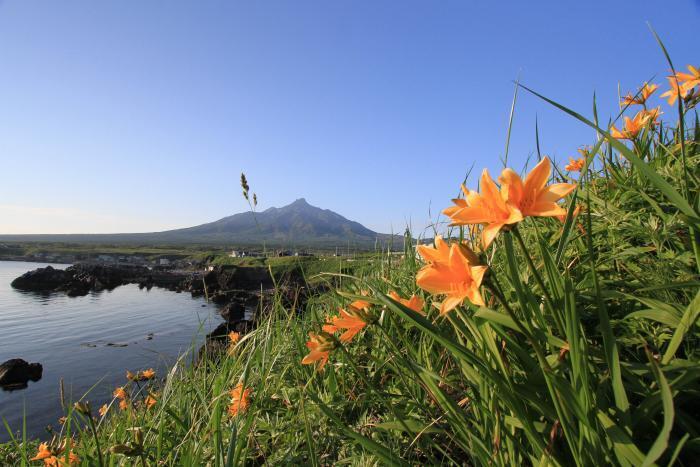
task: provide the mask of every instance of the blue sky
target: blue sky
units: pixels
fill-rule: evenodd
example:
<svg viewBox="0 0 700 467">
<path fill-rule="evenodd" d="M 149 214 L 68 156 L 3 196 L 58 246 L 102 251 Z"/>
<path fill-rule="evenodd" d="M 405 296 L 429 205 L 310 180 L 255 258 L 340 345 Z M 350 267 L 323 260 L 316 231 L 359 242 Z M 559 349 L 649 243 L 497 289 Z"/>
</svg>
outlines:
<svg viewBox="0 0 700 467">
<path fill-rule="evenodd" d="M 667 46 L 677 67 L 698 61 L 700 10 L 698 0 L 613 2 L 322 1 L 205 1 L 33 2 L 5 0 L 0 7 L 0 233 L 49 233 L 149 231 L 199 224 L 248 209 L 240 193 L 239 176 L 244 170 L 264 209 L 304 197 L 312 204 L 333 210 L 380 232 L 401 231 L 409 221 L 419 232 L 440 209 L 448 206 L 468 168 L 500 170 L 515 79 L 564 104 L 589 115 L 594 90 L 602 118 L 616 111 L 618 84 L 625 93 L 653 76 L 664 87 L 668 67 L 645 22 L 650 21 Z M 592 131 L 522 91 L 517 104 L 508 164 L 519 170 L 535 149 L 535 117 L 539 123 L 542 152 L 563 160 L 592 139 Z"/>
</svg>

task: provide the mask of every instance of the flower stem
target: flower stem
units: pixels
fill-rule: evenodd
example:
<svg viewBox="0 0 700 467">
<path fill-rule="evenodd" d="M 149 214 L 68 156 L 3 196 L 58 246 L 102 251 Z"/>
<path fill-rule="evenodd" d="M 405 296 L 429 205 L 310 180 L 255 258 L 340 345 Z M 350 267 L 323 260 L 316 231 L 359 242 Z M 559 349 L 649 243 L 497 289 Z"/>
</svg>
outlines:
<svg viewBox="0 0 700 467">
<path fill-rule="evenodd" d="M 103 461 L 101 449 L 97 433 L 92 416 L 92 414 L 88 414 L 88 419 L 90 428 L 94 438 L 98 455 L 99 463 L 100 467 L 104 467 L 104 461 Z"/>
<path fill-rule="evenodd" d="M 547 306 L 550 310 L 559 330 L 563 332 L 564 328 L 563 323 L 559 322 L 558 316 L 555 312 L 555 310 L 552 299 L 545 285 L 543 280 L 539 274 L 533 261 L 529 254 L 526 245 L 516 225 L 511 231 L 512 231 L 521 249 L 534 278 L 542 292 Z"/>
</svg>

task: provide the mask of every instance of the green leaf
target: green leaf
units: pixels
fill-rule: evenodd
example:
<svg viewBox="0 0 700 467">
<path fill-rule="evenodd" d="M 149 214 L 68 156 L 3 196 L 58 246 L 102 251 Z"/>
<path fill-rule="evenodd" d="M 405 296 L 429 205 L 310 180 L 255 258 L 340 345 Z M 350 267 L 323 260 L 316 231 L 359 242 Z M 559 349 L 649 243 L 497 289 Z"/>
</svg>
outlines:
<svg viewBox="0 0 700 467">
<path fill-rule="evenodd" d="M 655 321 L 669 326 L 675 328 L 679 325 L 680 321 L 678 317 L 657 309 L 650 309 L 630 313 L 623 319 L 647 319 Z"/>
<path fill-rule="evenodd" d="M 326 416 L 335 424 L 337 428 L 347 436 L 353 439 L 365 449 L 379 457 L 385 464 L 394 466 L 405 465 L 403 461 L 395 456 L 390 450 L 374 441 L 356 432 L 348 427 L 346 423 L 336 416 L 334 412 L 315 395 L 311 392 L 306 393 L 317 405 Z"/>
<path fill-rule="evenodd" d="M 410 429 L 410 434 L 427 433 L 441 433 L 445 431 L 438 428 L 432 424 L 426 425 L 423 421 L 406 419 L 403 424 L 398 421 L 389 421 L 377 424 L 375 427 L 386 431 L 393 431 L 406 432 L 405 425 Z"/>
<path fill-rule="evenodd" d="M 510 329 L 515 331 L 520 332 L 520 328 L 516 324 L 514 320 L 508 315 L 503 313 L 497 312 L 484 307 L 481 307 L 478 311 L 474 313 L 474 317 L 493 322 L 500 325 L 504 326 Z"/>
<path fill-rule="evenodd" d="M 650 466 L 657 460 L 658 460 L 668 447 L 668 443 L 672 427 L 673 427 L 674 413 L 673 397 L 668 383 L 663 373 L 660 369 L 657 363 L 647 350 L 647 355 L 651 365 L 652 371 L 659 386 L 664 412 L 663 425 L 661 431 L 645 457 L 642 467 Z"/>
<path fill-rule="evenodd" d="M 685 335 L 693 324 L 696 322 L 700 313 L 700 290 L 698 292 L 693 300 L 688 306 L 667 348 L 662 360 L 662 364 L 668 364 L 673 358 Z"/>
<path fill-rule="evenodd" d="M 597 417 L 603 428 L 612 442 L 614 451 L 619 462 L 624 465 L 638 466 L 644 461 L 645 457 L 622 428 L 621 428 L 602 411 L 597 411 Z"/>
</svg>

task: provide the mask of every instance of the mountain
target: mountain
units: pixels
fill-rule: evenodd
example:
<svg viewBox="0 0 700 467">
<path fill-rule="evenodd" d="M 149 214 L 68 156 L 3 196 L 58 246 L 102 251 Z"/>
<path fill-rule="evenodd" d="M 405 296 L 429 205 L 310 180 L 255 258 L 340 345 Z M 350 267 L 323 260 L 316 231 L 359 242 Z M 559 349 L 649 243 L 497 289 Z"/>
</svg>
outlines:
<svg viewBox="0 0 700 467">
<path fill-rule="evenodd" d="M 229 216 L 216 221 L 192 227 L 161 232 L 122 234 L 74 234 L 0 235 L 0 241 L 95 243 L 166 244 L 228 244 L 238 246 L 257 246 L 265 242 L 268 246 L 285 247 L 350 247 L 368 249 L 373 248 L 377 242 L 384 244 L 392 241 L 395 247 L 400 247 L 404 239 L 400 236 L 377 233 L 328 209 L 323 209 L 310 205 L 305 199 L 301 198 L 286 206 L 279 208 L 270 208 L 261 212 L 254 213 L 250 211 Z"/>
</svg>

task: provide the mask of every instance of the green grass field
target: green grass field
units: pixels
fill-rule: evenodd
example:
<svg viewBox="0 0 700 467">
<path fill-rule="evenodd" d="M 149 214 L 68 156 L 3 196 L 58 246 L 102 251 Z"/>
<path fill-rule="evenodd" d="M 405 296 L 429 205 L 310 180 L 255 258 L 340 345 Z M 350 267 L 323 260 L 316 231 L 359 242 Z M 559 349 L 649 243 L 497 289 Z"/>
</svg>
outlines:
<svg viewBox="0 0 700 467">
<path fill-rule="evenodd" d="M 626 140 L 611 137 L 608 124 L 585 118 L 561 106 L 562 118 L 576 118 L 599 135 L 585 151 L 579 172 L 555 163 L 550 183 L 576 183 L 576 187 L 560 204 L 566 211 L 562 219 L 532 214 L 502 227 L 488 248 L 483 248 L 482 227 L 456 226 L 450 230 L 450 244 L 470 246 L 477 259 L 456 247 L 444 264 L 407 244 L 404 254 L 359 259 L 364 265 L 346 274 L 342 267 L 306 271 L 308 280 L 328 280 L 333 290 L 313 298 L 302 310 L 283 308 L 281 300 L 265 304 L 257 329 L 241 338 L 221 361 L 193 367 L 186 356 L 168 373 L 138 384 L 125 382 L 127 395 L 121 411 L 117 397 L 102 417 L 95 408 L 67 408 L 65 425 L 47 451 L 66 461 L 73 452 L 82 465 L 562 465 L 694 465 L 700 453 L 700 361 L 697 320 L 700 313 L 699 243 L 700 127 L 696 110 L 699 82 L 670 106 L 663 99 L 664 123 L 656 125 L 652 114 L 639 128 L 624 127 Z M 0 447 L 0 464 L 29 465 L 39 442 L 18 438 Z M 359 333 L 347 340 L 327 325 L 342 306 L 349 314 Z M 443 296 L 433 290 L 440 285 L 463 298 L 451 311 L 440 313 Z M 393 291 L 405 299 L 415 294 L 426 301 L 420 313 L 386 296 Z M 328 364 L 301 364 L 317 343 Z M 482 281 L 458 274 L 478 263 L 488 268 Z M 485 304 L 474 306 L 475 295 L 465 299 L 460 287 L 475 288 Z M 264 263 L 274 268 L 297 264 L 290 257 Z M 647 109 L 646 103 L 623 108 L 625 117 Z M 434 288 L 418 280 L 427 272 L 436 273 Z M 73 439 L 73 449 L 56 449 L 67 439 Z M 157 401 L 149 409 L 144 402 L 149 393 Z M 246 395 L 229 393 L 239 385 Z M 342 333 L 350 325 L 337 320 Z"/>
</svg>

